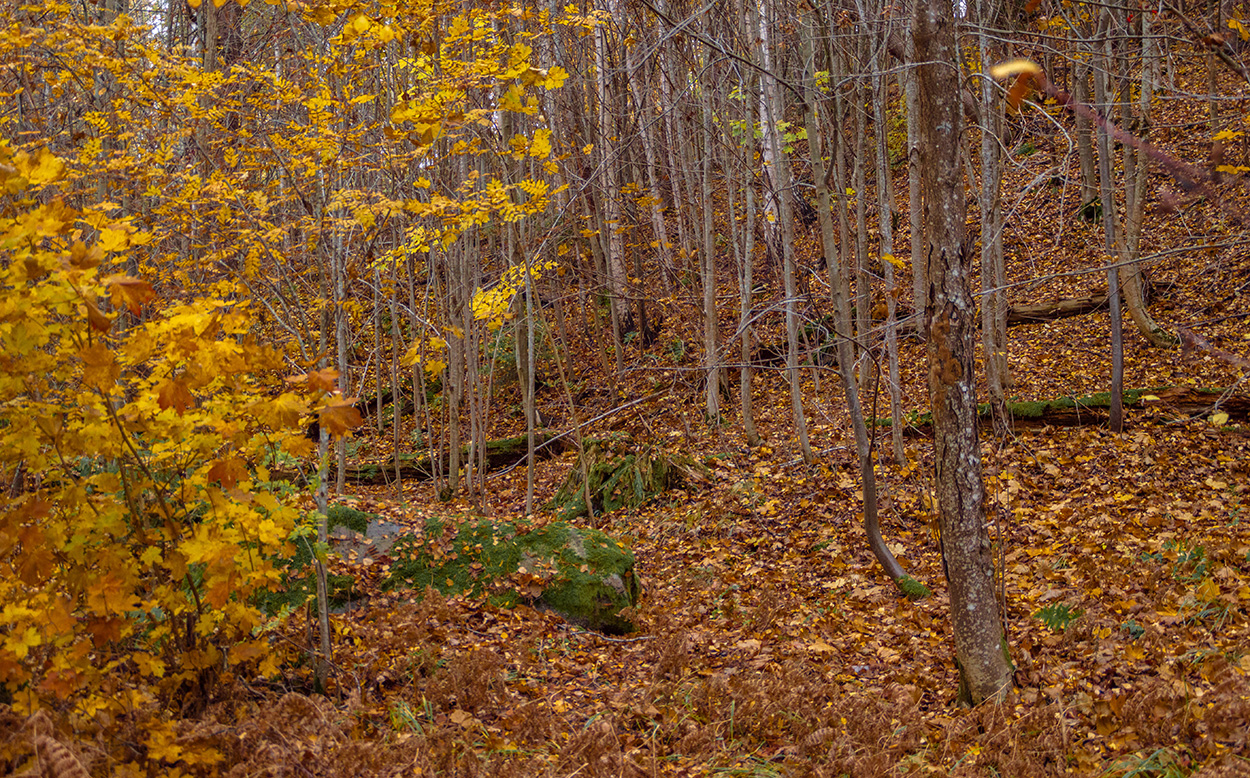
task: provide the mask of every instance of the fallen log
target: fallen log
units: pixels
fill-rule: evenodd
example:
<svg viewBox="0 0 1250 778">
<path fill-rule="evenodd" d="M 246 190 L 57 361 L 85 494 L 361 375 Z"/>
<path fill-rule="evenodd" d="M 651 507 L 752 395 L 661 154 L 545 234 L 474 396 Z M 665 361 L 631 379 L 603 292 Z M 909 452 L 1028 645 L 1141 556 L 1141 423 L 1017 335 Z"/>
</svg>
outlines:
<svg viewBox="0 0 1250 778">
<path fill-rule="evenodd" d="M 1043 302 L 1011 305 L 1008 310 L 1007 319 L 1008 326 L 1013 326 L 1036 323 L 1090 313 L 1106 308 L 1108 303 L 1107 294 L 1075 298 L 1055 299 Z"/>
<path fill-rule="evenodd" d="M 527 456 L 527 435 L 488 441 L 484 452 L 485 466 L 488 471 L 497 470 L 521 464 Z M 360 484 L 383 484 L 393 482 L 397 476 L 394 456 L 379 460 L 349 462 L 345 470 L 345 479 Z M 399 457 L 399 479 L 428 480 L 434 477 L 434 462 L 439 461 L 441 472 L 446 473 L 450 466 L 450 458 L 445 451 L 439 460 L 431 452 L 401 453 Z M 535 435 L 536 454 L 536 458 L 549 458 L 572 448 L 574 444 L 573 439 L 543 432 Z M 297 480 L 302 477 L 300 472 L 274 468 L 269 472 L 275 480 Z M 461 464 L 465 462 L 470 454 L 467 446 L 461 449 Z"/>
<path fill-rule="evenodd" d="M 1175 416 L 1201 417 L 1221 413 L 1227 414 L 1229 421 L 1250 422 L 1250 398 L 1234 395 L 1225 397 L 1225 388 L 1159 387 L 1151 389 L 1126 390 L 1123 395 L 1124 411 L 1160 410 Z M 1097 425 L 1107 423 L 1109 416 L 1110 392 L 1104 392 L 1080 397 L 1071 396 L 1042 401 L 1023 401 L 1007 403 L 1007 411 L 1013 426 L 1020 427 Z M 905 419 L 908 429 L 925 435 L 931 423 L 931 414 L 923 413 Z M 986 403 L 978 406 L 980 418 L 988 419 L 992 411 L 990 404 Z M 877 426 L 890 427 L 891 419 L 878 420 Z"/>
<path fill-rule="evenodd" d="M 1010 305 L 1007 314 L 1007 326 L 1011 327 L 1045 322 L 1105 310 L 1107 306 L 1108 296 L 1104 294 L 1074 298 L 1057 298 L 1041 302 Z M 835 340 L 826 333 L 824 337 L 800 353 L 800 364 L 836 365 Z M 757 345 L 752 355 L 752 366 L 757 368 L 778 367 L 784 364 L 787 347 L 785 343 L 762 343 Z M 901 337 L 918 335 L 919 322 L 910 309 L 900 305 L 897 311 L 897 333 Z M 873 324 L 875 336 L 884 332 L 882 320 L 874 310 Z"/>
</svg>

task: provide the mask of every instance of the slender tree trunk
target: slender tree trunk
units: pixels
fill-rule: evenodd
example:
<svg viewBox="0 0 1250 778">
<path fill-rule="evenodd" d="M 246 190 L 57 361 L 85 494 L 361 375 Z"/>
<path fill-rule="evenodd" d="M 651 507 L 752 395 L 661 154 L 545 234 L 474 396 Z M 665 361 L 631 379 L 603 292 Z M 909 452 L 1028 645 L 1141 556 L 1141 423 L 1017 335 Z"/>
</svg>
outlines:
<svg viewBox="0 0 1250 778">
<path fill-rule="evenodd" d="M 721 367 L 721 356 L 719 348 L 719 327 L 716 302 L 716 262 L 713 223 L 713 210 L 714 206 L 712 174 L 713 148 L 713 109 L 710 90 L 705 86 L 703 93 L 703 128 L 704 140 L 702 174 L 702 196 L 703 234 L 702 245 L 703 265 L 702 271 L 704 339 L 706 378 L 706 412 L 709 423 L 716 425 L 720 417 Z"/>
<path fill-rule="evenodd" d="M 609 25 L 597 25 L 595 30 L 596 95 L 598 106 L 598 140 L 602 214 L 601 238 L 606 253 L 605 266 L 611 314 L 616 373 L 620 375 L 625 370 L 621 327 L 625 302 L 622 296 L 626 284 L 620 203 L 619 164 L 614 117 L 611 110 L 615 99 L 609 88 L 608 71 L 610 64 Z M 606 10 L 614 19 L 618 15 L 615 0 L 608 0 Z"/>
<path fill-rule="evenodd" d="M 962 698 L 974 705 L 988 699 L 1002 699 L 1012 684 L 1012 668 L 1000 618 L 995 588 L 993 555 L 985 521 L 985 495 L 979 442 L 974 370 L 975 304 L 970 290 L 971 256 L 965 244 L 964 182 L 959 165 L 961 128 L 960 85 L 953 8 L 947 0 L 918 0 L 914 28 L 924 142 L 922 159 L 925 233 L 927 241 L 925 318 L 928 334 L 929 387 L 933 419 L 938 507 L 943 559 L 949 585 L 951 613 Z"/>
<path fill-rule="evenodd" d="M 814 458 L 807 431 L 805 414 L 802 401 L 802 375 L 799 369 L 798 352 L 799 320 L 797 307 L 798 299 L 795 277 L 793 218 L 791 199 L 781 186 L 791 181 L 787 156 L 783 152 L 776 128 L 780 115 L 780 101 L 777 94 L 777 85 L 766 76 L 761 79 L 762 115 L 763 123 L 772 130 L 764 134 L 771 147 L 774 165 L 773 173 L 774 177 L 772 192 L 780 221 L 780 236 L 786 316 L 787 346 L 786 370 L 790 385 L 791 405 L 800 452 L 805 462 L 811 463 Z M 769 12 L 773 10 L 773 2 L 763 2 L 761 6 L 764 15 L 759 26 L 764 70 L 769 71 L 772 56 L 769 34 Z"/>
<path fill-rule="evenodd" d="M 762 443 L 755 424 L 752 396 L 752 299 L 755 232 L 754 168 L 755 146 L 754 133 L 750 130 L 756 125 L 755 100 L 741 99 L 743 127 L 748 129 L 742 134 L 741 148 L 732 149 L 726 146 L 725 171 L 735 170 L 736 174 L 727 186 L 727 203 L 731 235 L 738 272 L 740 304 L 738 332 L 740 340 L 739 400 L 747 444 L 754 449 Z M 735 195 L 740 181 L 744 199 L 745 223 L 740 229 Z M 739 16 L 747 34 L 753 34 L 750 25 L 750 16 L 742 6 L 744 2 L 754 3 L 754 0 L 738 0 Z M 742 91 L 747 95 L 754 94 L 756 75 L 750 70 L 744 80 Z"/>
<path fill-rule="evenodd" d="M 1076 138 L 1081 177 L 1080 184 L 1080 205 L 1082 210 L 1089 208 L 1100 198 L 1097 183 L 1098 176 L 1094 151 L 1092 124 L 1089 118 L 1077 112 L 1075 118 Z M 1089 63 L 1078 56 L 1073 66 L 1073 94 L 1077 102 L 1088 104 L 1090 100 L 1089 80 L 1091 68 Z"/>
<path fill-rule="evenodd" d="M 1008 307 L 1003 240 L 1003 220 L 1001 200 L 1002 161 L 1000 148 L 1003 102 L 994 83 L 986 78 L 981 80 L 981 142 L 980 153 L 981 183 L 979 200 L 981 221 L 981 249 L 980 258 L 982 347 L 987 383 L 994 410 L 993 418 L 995 426 L 1004 430 L 1008 424 L 1005 389 L 1008 379 L 1007 342 L 1007 317 Z M 978 5 L 981 21 L 978 43 L 981 62 L 991 62 L 991 52 L 987 30 L 994 21 L 993 0 L 979 0 Z"/>
<path fill-rule="evenodd" d="M 1125 145 L 1124 150 L 1124 171 L 1126 194 L 1125 221 L 1123 232 L 1123 245 L 1118 254 L 1123 261 L 1132 262 L 1123 269 L 1123 290 L 1127 309 L 1139 332 L 1156 348 L 1170 348 L 1177 344 L 1177 338 L 1157 324 L 1147 309 L 1144 290 L 1146 273 L 1138 262 L 1144 219 L 1144 208 L 1149 169 L 1146 160 L 1139 159 L 1138 149 Z M 1141 57 L 1140 86 L 1137 104 L 1139 125 L 1137 135 L 1144 140 L 1149 138 L 1151 119 L 1151 106 L 1159 61 L 1157 46 L 1151 30 L 1151 14 L 1144 12 L 1141 16 Z M 1121 127 L 1130 127 L 1132 120 L 1131 80 L 1126 76 L 1124 80 L 1121 119 Z"/>
<path fill-rule="evenodd" d="M 824 139 L 823 124 L 816 112 L 818 104 L 814 75 L 817 70 L 813 52 L 814 31 L 809 18 L 800 31 L 805 78 L 804 84 L 805 121 L 817 200 L 817 211 L 823 249 L 829 271 L 836 326 L 834 334 L 837 346 L 839 376 L 844 389 L 860 464 L 865 529 L 871 549 L 886 573 L 897 583 L 907 576 L 882 537 L 877 509 L 878 505 L 871 440 L 868 434 L 854 373 L 854 349 L 850 337 L 851 315 L 846 283 L 837 269 L 843 266 L 839 260 L 836 233 L 832 215 L 832 202 L 827 182 L 826 165 L 823 157 Z"/>
<path fill-rule="evenodd" d="M 911 267 L 913 275 L 913 315 L 918 317 L 923 313 L 928 280 L 924 277 L 925 260 L 925 243 L 923 233 L 921 201 L 921 133 L 920 129 L 918 81 L 914 69 L 909 69 L 903 74 L 906 117 L 907 147 L 907 168 L 909 207 L 909 221 L 911 256 Z M 914 37 L 907 34 L 905 46 L 909 60 L 914 62 Z M 913 330 L 924 334 L 925 328 L 921 321 Z"/>
<path fill-rule="evenodd" d="M 895 462 L 901 466 L 906 464 L 903 442 L 902 405 L 899 357 L 898 351 L 897 302 L 901 290 L 896 288 L 893 227 L 894 212 L 890 181 L 891 175 L 888 151 L 888 117 L 886 112 L 888 93 L 888 77 L 886 71 L 886 43 L 891 31 L 882 9 L 878 9 L 881 19 L 878 23 L 884 26 L 872 44 L 877 54 L 874 73 L 871 80 L 876 148 L 876 183 L 878 214 L 879 242 L 886 305 L 885 346 L 887 359 L 892 451 Z"/>
<path fill-rule="evenodd" d="M 868 254 L 867 211 L 866 200 L 866 177 L 865 170 L 868 160 L 864 113 L 862 106 L 868 101 L 861 85 L 857 83 L 853 86 L 855 99 L 851 115 L 854 123 L 852 133 L 855 142 L 852 173 L 855 196 L 855 311 L 856 337 L 863 352 L 859 364 L 859 389 L 861 397 L 871 398 L 875 385 L 872 334 L 872 275 Z M 865 47 L 860 39 L 861 52 Z"/>
<path fill-rule="evenodd" d="M 661 274 L 661 283 L 665 298 L 671 296 L 675 270 L 666 220 L 663 211 L 664 198 L 659 183 L 660 176 L 654 138 L 657 120 L 651 107 L 651 100 L 644 99 L 641 72 L 642 65 L 636 61 L 636 46 L 629 48 L 629 71 L 627 80 L 630 86 L 639 123 L 638 132 L 644 151 L 651 202 L 649 209 Z"/>
<path fill-rule="evenodd" d="M 1108 298 L 1111 334 L 1111 356 L 1112 360 L 1110 422 L 1111 430 L 1118 433 L 1123 430 L 1123 348 L 1119 275 L 1115 260 L 1118 235 L 1118 212 L 1113 189 L 1114 184 L 1111 142 L 1108 133 L 1100 128 L 1097 132 L 1098 154 L 1105 254 L 1108 268 Z M 1096 62 L 1094 81 L 1095 108 L 1104 118 L 1112 113 L 1107 83 L 1114 60 L 1111 49 L 1112 43 L 1108 38 L 1103 44 Z M 1112 24 L 1111 13 L 1104 11 L 1100 29 L 1109 30 Z"/>
</svg>

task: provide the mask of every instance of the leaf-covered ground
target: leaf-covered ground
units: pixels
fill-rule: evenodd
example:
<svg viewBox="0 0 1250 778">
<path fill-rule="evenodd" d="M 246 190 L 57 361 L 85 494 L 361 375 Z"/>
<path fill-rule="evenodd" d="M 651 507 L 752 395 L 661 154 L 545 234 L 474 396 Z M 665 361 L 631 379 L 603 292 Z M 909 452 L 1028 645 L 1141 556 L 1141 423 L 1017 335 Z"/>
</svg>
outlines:
<svg viewBox="0 0 1250 778">
<path fill-rule="evenodd" d="M 703 458 L 712 468 L 708 481 L 662 495 L 642 507 L 587 520 L 632 545 L 646 589 L 635 635 L 615 639 L 572 627 L 553 614 L 433 595 L 418 604 L 373 590 L 389 559 L 366 551 L 334 565 L 351 570 L 372 596 L 367 609 L 335 617 L 336 645 L 330 688 L 319 695 L 305 666 L 270 679 L 224 676 L 204 714 L 180 720 L 148 774 L 209 773 L 215 752 L 221 774 L 317 776 L 1034 775 L 1250 776 L 1250 422 L 1175 415 L 1164 403 L 1130 413 L 1124 434 L 1111 434 L 1102 423 L 1072 427 L 1030 426 L 983 438 L 987 485 L 1017 688 L 1005 704 L 960 710 L 944 581 L 931 504 L 931 444 L 923 430 L 908 430 L 906 467 L 889 462 L 888 431 L 879 434 L 882 523 L 887 540 L 906 569 L 933 589 L 935 596 L 916 604 L 899 596 L 870 554 L 860 520 L 862 496 L 842 396 L 833 371 L 803 372 L 816 465 L 804 465 L 794 441 L 785 376 L 765 368 L 755 376 L 755 405 L 765 446 L 746 448 L 733 407 L 722 426 L 708 426 L 699 407 L 697 299 L 666 302 L 666 331 L 645 357 L 629 345 L 630 370 L 610 392 L 585 344 L 571 355 L 585 419 L 653 394 L 594 425 Z M 1126 387 L 1228 387 L 1240 397 L 1250 394 L 1235 358 L 1250 354 L 1250 257 L 1237 239 L 1238 193 L 1231 183 L 1224 201 L 1188 200 L 1175 212 L 1151 211 L 1148 252 L 1211 245 L 1152 259 L 1153 315 L 1166 327 L 1188 326 L 1234 360 L 1211 350 L 1156 352 L 1126 326 Z M 1104 285 L 1100 226 L 1081 221 L 1072 192 L 1032 190 L 1016 202 L 1006 241 L 1015 303 L 1097 293 Z M 1036 400 L 1106 391 L 1109 371 L 1106 311 L 1011 329 L 1012 395 Z M 353 503 L 404 523 L 480 510 L 514 520 L 524 512 L 525 470 L 490 476 L 484 504 L 444 503 L 425 482 L 359 492 Z M 137 774 L 115 754 L 152 739 L 133 722 L 82 720 L 72 751 L 97 774 Z M 923 349 L 909 341 L 902 346 L 904 409 L 925 410 Z M 1012 185 L 1019 190 L 1066 151 L 1053 143 L 1017 156 Z M 519 431 L 516 387 L 501 386 L 495 399 L 497 438 Z M 551 497 L 573 463 L 571 454 L 535 465 L 539 499 Z M 565 429 L 572 417 L 561 390 L 549 389 L 538 400 L 552 429 Z M 298 615 L 277 638 L 296 647 L 312 646 L 311 627 Z M 356 452 L 380 456 L 389 443 L 365 438 Z M 798 253 L 812 267 L 818 254 L 807 236 Z M 10 743 L 29 722 L 3 721 Z M 1204 150 L 1179 144 L 1175 152 L 1200 159 Z M 784 341 L 775 321 L 760 340 Z"/>
<path fill-rule="evenodd" d="M 429 599 L 416 605 L 379 593 L 366 609 L 340 618 L 331 696 L 312 696 L 304 675 L 262 682 L 236 678 L 237 689 L 185 734 L 220 748 L 234 774 L 395 775 L 1129 775 L 1245 775 L 1250 723 L 1250 456 L 1250 425 L 1174 415 L 1164 404 L 1132 412 L 1121 436 L 1100 425 L 1025 428 L 983 442 L 1017 689 L 1006 704 L 959 710 L 945 587 L 930 505 L 930 441 L 914 429 L 905 441 L 909 465 L 879 464 L 885 535 L 907 570 L 934 589 L 934 597 L 916 604 L 900 597 L 874 561 L 861 528 L 857 469 L 831 374 L 809 408 L 818 464 L 803 465 L 791 437 L 786 387 L 780 374 L 758 375 L 756 401 L 766 446 L 748 450 L 732 423 L 708 428 L 693 404 L 642 403 L 612 418 L 608 426 L 706 457 L 713 470 L 709 481 L 662 495 L 639 509 L 589 520 L 633 545 L 646 589 L 636 636 L 608 639 L 529 608 L 503 611 L 477 601 Z M 1105 388 L 1106 312 L 1011 330 L 1017 394 L 1040 399 Z M 1212 353 L 1152 352 L 1128 334 L 1128 385 L 1236 386 L 1242 371 Z M 1174 301 L 1155 312 L 1168 325 L 1197 321 L 1209 307 L 1210 276 L 1187 276 L 1187 257 L 1154 269 Z M 404 521 L 470 511 L 465 503 L 440 504 L 429 485 L 363 495 L 358 504 Z M 487 510 L 511 518 L 524 511 L 525 473 L 519 469 L 489 480 Z M 1227 320 L 1202 329 L 1211 342 L 1244 356 L 1245 296 L 1223 303 Z M 572 454 L 537 465 L 538 493 L 549 497 L 572 464 Z M 1246 259 L 1224 252 L 1212 266 L 1229 284 L 1250 274 Z M 677 363 L 643 373 L 639 385 L 689 380 Z M 386 570 L 386 556 L 365 554 L 351 565 L 366 578 Z M 903 361 L 914 382 L 923 374 L 920 346 L 905 343 Z M 920 385 L 909 384 L 910 407 L 920 407 Z M 305 627 L 297 622 L 288 637 L 304 643 Z"/>
</svg>

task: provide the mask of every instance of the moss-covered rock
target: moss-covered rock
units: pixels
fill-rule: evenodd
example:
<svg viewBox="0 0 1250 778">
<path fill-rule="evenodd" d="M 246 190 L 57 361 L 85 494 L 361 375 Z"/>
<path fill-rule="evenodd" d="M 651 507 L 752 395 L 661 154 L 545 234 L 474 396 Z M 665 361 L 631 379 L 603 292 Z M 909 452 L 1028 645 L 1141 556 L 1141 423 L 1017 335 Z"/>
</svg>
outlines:
<svg viewBox="0 0 1250 778">
<path fill-rule="evenodd" d="M 616 635 L 635 629 L 624 610 L 638 603 L 640 591 L 632 551 L 600 531 L 576 528 L 561 521 L 524 532 L 512 524 L 496 524 L 482 519 L 457 525 L 432 518 L 427 524 L 425 533 L 400 536 L 392 547 L 392 572 L 382 587 L 422 590 L 431 587 L 444 594 L 486 594 L 500 604 L 509 605 L 525 601 L 554 610 L 573 623 Z"/>
</svg>

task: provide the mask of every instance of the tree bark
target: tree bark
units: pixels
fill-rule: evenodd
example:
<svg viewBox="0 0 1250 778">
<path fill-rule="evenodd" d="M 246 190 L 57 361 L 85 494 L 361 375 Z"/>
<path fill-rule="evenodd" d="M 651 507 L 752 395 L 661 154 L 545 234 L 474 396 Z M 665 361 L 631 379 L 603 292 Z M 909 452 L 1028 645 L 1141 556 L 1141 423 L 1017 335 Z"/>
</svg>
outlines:
<svg viewBox="0 0 1250 778">
<path fill-rule="evenodd" d="M 934 423 L 937 498 L 943 559 L 950 590 L 951 613 L 962 700 L 971 704 L 1003 698 L 1012 685 L 1012 667 L 998 611 L 991 544 L 985 524 L 985 495 L 979 441 L 974 372 L 975 308 L 970 289 L 971 256 L 965 244 L 964 183 L 959 163 L 962 116 L 957 96 L 960 88 L 953 8 L 947 0 L 919 0 L 914 27 L 923 136 L 922 161 L 925 233 L 927 242 L 925 312 L 928 334 L 929 389 Z"/>
<path fill-rule="evenodd" d="M 1113 187 L 1113 172 L 1112 147 L 1109 135 L 1103 127 L 1099 127 L 1097 134 L 1100 188 L 1104 234 L 1105 255 L 1107 259 L 1108 291 L 1111 337 L 1111 358 L 1112 362 L 1110 425 L 1113 432 L 1121 432 L 1123 427 L 1123 409 L 1121 400 L 1123 391 L 1123 351 L 1119 275 L 1115 261 L 1117 241 L 1121 240 L 1118 234 L 1118 212 Z M 1099 64 L 1094 73 L 1095 108 L 1105 117 L 1111 112 L 1107 84 L 1114 61 L 1111 50 L 1112 43 L 1108 36 L 1095 61 Z M 1104 11 L 1100 31 L 1108 32 L 1112 23 L 1110 11 Z"/>
<path fill-rule="evenodd" d="M 818 103 L 814 79 L 816 68 L 812 44 L 815 34 L 809 18 L 802 28 L 800 41 L 804 60 L 804 83 L 805 121 L 816 192 L 818 221 L 829 274 L 836 326 L 834 334 L 838 355 L 838 373 L 844 390 L 859 459 L 864 506 L 864 525 L 870 548 L 886 573 L 897 583 L 907 575 L 883 539 L 877 511 L 877 493 L 872 448 L 854 374 L 854 348 L 850 337 L 851 317 L 846 280 L 838 270 L 846 266 L 840 262 L 830 196 L 823 154 L 824 134 L 821 118 L 816 112 Z M 901 425 L 896 425 L 900 440 L 902 432 Z"/>
<path fill-rule="evenodd" d="M 1007 313 L 1008 309 L 1003 239 L 1004 224 L 1001 199 L 1002 160 L 1001 155 L 1002 100 L 994 83 L 988 79 L 981 79 L 981 136 L 980 153 L 981 183 L 979 200 L 981 220 L 981 247 L 980 260 L 982 345 L 986 379 L 992 403 L 1000 412 L 1006 400 L 1006 387 L 1009 382 L 1007 352 Z M 992 23 L 993 0 L 978 0 L 981 30 L 978 34 L 978 44 L 982 63 L 991 61 L 991 50 L 987 30 Z M 1004 429 L 1007 420 L 1003 413 L 996 413 L 993 420 L 997 429 Z"/>
<path fill-rule="evenodd" d="M 888 16 L 884 13 L 884 2 L 875 2 L 874 13 L 880 18 L 878 34 L 871 43 L 877 54 L 871 84 L 876 154 L 876 181 L 880 254 L 886 307 L 885 340 L 890 411 L 893 418 L 902 418 L 902 403 L 898 347 L 897 302 L 901 290 L 896 286 L 895 275 L 893 224 L 895 214 L 892 200 L 890 162 L 888 154 L 888 119 L 886 110 L 888 97 L 888 78 L 886 70 L 886 43 L 890 33 Z M 901 425 L 891 428 L 892 455 L 899 466 L 906 465 Z"/>
<path fill-rule="evenodd" d="M 786 298 L 785 303 L 787 340 L 786 370 L 790 386 L 791 406 L 799 449 L 804 461 L 810 463 L 814 458 L 808 435 L 802 399 L 802 379 L 798 361 L 798 338 L 799 326 L 795 277 L 794 235 L 791 196 L 787 189 L 791 180 L 788 160 L 783 151 L 777 128 L 782 113 L 776 84 L 766 75 L 761 80 L 761 120 L 766 129 L 763 141 L 773 157 L 770 194 L 778 218 L 783 275 Z M 776 10 L 771 2 L 761 3 L 762 14 L 759 26 L 761 60 L 767 72 L 773 59 L 769 29 L 773 27 L 768 16 Z"/>
</svg>

